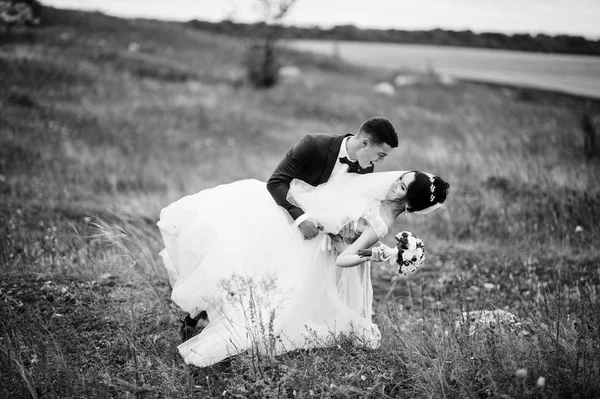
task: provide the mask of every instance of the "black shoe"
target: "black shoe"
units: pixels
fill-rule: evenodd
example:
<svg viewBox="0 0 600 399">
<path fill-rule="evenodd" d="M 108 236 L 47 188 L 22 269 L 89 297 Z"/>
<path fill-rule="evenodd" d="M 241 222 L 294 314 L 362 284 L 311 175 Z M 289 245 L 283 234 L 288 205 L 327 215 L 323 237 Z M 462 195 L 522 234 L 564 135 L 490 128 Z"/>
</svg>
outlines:
<svg viewBox="0 0 600 399">
<path fill-rule="evenodd" d="M 182 342 L 186 341 L 194 335 L 194 330 L 195 330 L 194 326 L 192 326 L 188 325 L 187 321 L 188 317 L 185 318 L 187 319 L 180 320 L 181 324 L 180 331 L 180 335 Z"/>
<path fill-rule="evenodd" d="M 208 318 L 207 313 L 206 311 L 201 311 L 198 315 L 193 318 L 190 317 L 190 314 L 187 314 L 184 320 L 186 325 L 191 327 L 194 328 L 197 326 L 199 320 L 204 320 L 202 321 L 208 322 Z"/>
<path fill-rule="evenodd" d="M 183 342 L 194 336 L 194 332 L 199 320 L 208 321 L 208 319 L 206 311 L 203 311 L 193 318 L 190 317 L 190 314 L 187 314 L 185 318 L 181 322 L 180 334 Z"/>
<path fill-rule="evenodd" d="M 184 319 L 184 325 L 188 327 L 191 327 L 192 329 L 196 327 L 199 319 L 193 318 L 192 319 L 188 313 Z"/>
</svg>

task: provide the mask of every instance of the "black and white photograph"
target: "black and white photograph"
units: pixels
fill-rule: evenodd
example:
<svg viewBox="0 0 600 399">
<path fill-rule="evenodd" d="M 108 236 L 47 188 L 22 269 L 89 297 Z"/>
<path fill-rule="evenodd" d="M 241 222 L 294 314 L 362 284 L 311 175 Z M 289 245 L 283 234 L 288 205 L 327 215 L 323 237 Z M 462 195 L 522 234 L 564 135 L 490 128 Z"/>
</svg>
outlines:
<svg viewBox="0 0 600 399">
<path fill-rule="evenodd" d="M 0 398 L 283 398 L 400 398 L 599 399 L 600 393 L 600 3 L 595 0 L 421 0 L 0 0 Z"/>
</svg>

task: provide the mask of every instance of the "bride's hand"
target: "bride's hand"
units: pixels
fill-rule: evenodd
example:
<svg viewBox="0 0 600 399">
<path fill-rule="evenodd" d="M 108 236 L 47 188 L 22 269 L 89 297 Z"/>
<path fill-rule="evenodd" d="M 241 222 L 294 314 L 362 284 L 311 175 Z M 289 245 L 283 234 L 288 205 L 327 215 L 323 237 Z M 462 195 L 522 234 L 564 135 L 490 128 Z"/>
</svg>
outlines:
<svg viewBox="0 0 600 399">
<path fill-rule="evenodd" d="M 389 259 L 394 256 L 398 256 L 398 249 L 394 247 L 395 248 L 392 248 L 382 243 L 381 243 L 379 247 L 383 252 L 382 260 L 384 261 Z"/>
<path fill-rule="evenodd" d="M 368 259 L 375 262 L 380 262 L 384 260 L 384 249 L 380 246 L 376 246 L 378 247 L 372 247 L 371 250 L 371 255 Z"/>
<path fill-rule="evenodd" d="M 371 255 L 369 258 L 370 261 L 378 262 L 382 262 L 390 260 L 390 263 L 394 262 L 390 259 L 394 259 L 398 254 L 398 249 L 389 247 L 381 242 L 380 245 L 375 247 L 371 247 Z"/>
</svg>

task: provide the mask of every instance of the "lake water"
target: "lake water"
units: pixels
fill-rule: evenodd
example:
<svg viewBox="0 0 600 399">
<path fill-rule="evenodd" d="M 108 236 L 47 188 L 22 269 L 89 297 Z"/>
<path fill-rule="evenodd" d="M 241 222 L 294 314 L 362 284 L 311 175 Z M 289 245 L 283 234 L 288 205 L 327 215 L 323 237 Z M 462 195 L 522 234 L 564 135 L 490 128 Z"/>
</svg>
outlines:
<svg viewBox="0 0 600 399">
<path fill-rule="evenodd" d="M 366 66 L 381 67 L 396 70 L 404 68 L 425 71 L 431 68 L 436 72 L 460 79 L 507 84 L 528 87 L 547 89 L 587 96 L 600 99 L 600 57 L 579 55 L 549 54 L 514 51 L 441 46 L 362 42 L 304 40 L 290 41 L 289 45 L 297 49 L 331 55 L 338 54 L 344 61 Z"/>
</svg>

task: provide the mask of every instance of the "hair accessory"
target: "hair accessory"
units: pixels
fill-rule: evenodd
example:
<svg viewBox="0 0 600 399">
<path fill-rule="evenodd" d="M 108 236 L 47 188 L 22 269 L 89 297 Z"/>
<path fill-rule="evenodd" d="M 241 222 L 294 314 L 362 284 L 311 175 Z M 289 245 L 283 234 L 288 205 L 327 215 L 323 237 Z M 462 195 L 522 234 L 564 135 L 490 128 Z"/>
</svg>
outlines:
<svg viewBox="0 0 600 399">
<path fill-rule="evenodd" d="M 424 215 L 434 211 L 438 209 L 444 205 L 441 203 L 437 203 L 432 205 L 431 206 L 420 211 L 418 211 L 412 212 L 415 214 Z"/>
<path fill-rule="evenodd" d="M 431 181 L 430 192 L 432 193 L 430 197 L 430 202 L 434 203 L 435 195 L 433 194 L 435 190 L 434 181 L 434 177 L 432 176 L 430 176 L 430 183 Z"/>
</svg>

